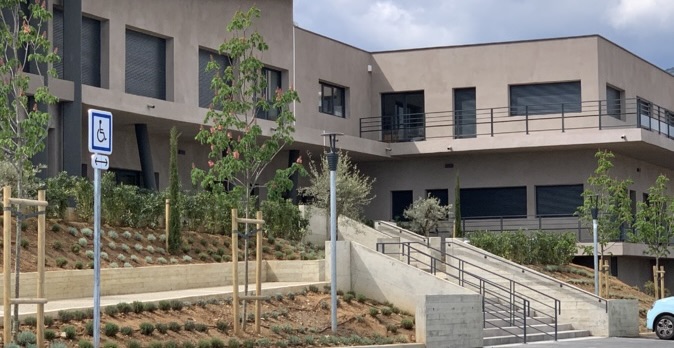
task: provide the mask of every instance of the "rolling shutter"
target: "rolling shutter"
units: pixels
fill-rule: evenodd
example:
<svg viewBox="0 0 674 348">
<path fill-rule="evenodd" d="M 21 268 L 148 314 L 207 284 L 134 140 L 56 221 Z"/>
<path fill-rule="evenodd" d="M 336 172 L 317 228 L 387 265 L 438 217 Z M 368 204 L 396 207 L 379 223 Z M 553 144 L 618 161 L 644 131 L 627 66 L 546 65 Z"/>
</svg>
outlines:
<svg viewBox="0 0 674 348">
<path fill-rule="evenodd" d="M 536 115 L 553 114 L 573 112 L 581 112 L 581 86 L 580 81 L 570 82 L 521 85 L 510 85 L 510 104 L 511 116 Z"/>
<path fill-rule="evenodd" d="M 199 51 L 199 106 L 207 109 L 213 100 L 214 92 L 211 88 L 211 82 L 217 71 L 206 71 L 208 64 L 212 58 L 217 62 L 220 67 L 219 71 L 221 77 L 224 73 L 224 70 L 229 64 L 227 57 L 216 53 L 201 49 Z"/>
<path fill-rule="evenodd" d="M 81 73 L 82 83 L 88 85 L 97 87 L 101 86 L 100 62 L 101 62 L 101 42 L 100 31 L 101 25 L 100 21 L 91 18 L 83 17 L 82 20 L 81 45 Z"/>
<path fill-rule="evenodd" d="M 148 35 L 138 32 L 130 30 L 126 30 L 126 59 L 125 78 L 126 84 L 125 89 L 126 93 L 166 100 L 166 41 L 161 38 Z"/>
<path fill-rule="evenodd" d="M 573 216 L 579 206 L 583 206 L 583 199 L 582 197 L 583 187 L 582 183 L 577 185 L 536 186 L 536 212 L 537 216 Z"/>
</svg>

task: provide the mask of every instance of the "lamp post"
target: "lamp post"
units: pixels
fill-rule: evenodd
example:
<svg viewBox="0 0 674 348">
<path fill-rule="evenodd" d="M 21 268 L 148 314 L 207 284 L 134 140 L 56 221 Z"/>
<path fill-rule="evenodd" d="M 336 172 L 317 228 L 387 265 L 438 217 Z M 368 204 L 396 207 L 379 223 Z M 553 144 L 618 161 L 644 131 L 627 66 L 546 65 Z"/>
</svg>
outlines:
<svg viewBox="0 0 674 348">
<path fill-rule="evenodd" d="M 333 333 L 337 333 L 337 321 L 336 274 L 336 227 L 337 223 L 336 200 L 336 174 L 338 162 L 338 155 L 336 148 L 337 136 L 343 135 L 343 133 L 330 133 L 324 132 L 322 136 L 327 137 L 330 148 L 330 151 L 327 155 L 328 165 L 330 172 L 330 228 L 331 250 L 330 267 L 331 265 L 331 328 Z"/>
<path fill-rule="evenodd" d="M 595 291 L 595 295 L 599 295 L 599 289 L 598 266 L 598 218 L 598 196 L 596 195 L 591 197 L 590 196 L 592 206 L 591 210 L 593 229 L 593 241 L 594 249 L 593 253 L 594 261 L 594 277 Z"/>
</svg>

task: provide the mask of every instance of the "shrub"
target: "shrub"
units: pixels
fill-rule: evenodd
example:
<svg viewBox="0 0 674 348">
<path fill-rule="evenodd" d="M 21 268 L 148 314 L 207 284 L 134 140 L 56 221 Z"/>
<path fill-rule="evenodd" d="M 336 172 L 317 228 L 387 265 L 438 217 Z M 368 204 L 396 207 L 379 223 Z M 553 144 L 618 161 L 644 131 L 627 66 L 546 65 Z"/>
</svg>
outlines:
<svg viewBox="0 0 674 348">
<path fill-rule="evenodd" d="M 63 248 L 63 246 L 61 242 L 60 241 L 56 241 L 52 243 L 52 248 L 57 251 L 61 251 Z"/>
<path fill-rule="evenodd" d="M 117 308 L 121 314 L 127 314 L 133 311 L 133 308 L 131 304 L 125 302 L 121 302 L 117 304 Z"/>
<path fill-rule="evenodd" d="M 157 238 L 156 238 L 154 234 L 150 233 L 146 236 L 147 241 L 152 242 L 156 241 Z"/>
<path fill-rule="evenodd" d="M 131 232 L 127 231 L 124 231 L 122 234 L 122 236 L 126 239 L 130 239 L 132 236 Z"/>
<path fill-rule="evenodd" d="M 198 341 L 197 346 L 199 348 L 211 348 L 211 343 L 210 341 L 205 339 L 202 339 Z"/>
<path fill-rule="evenodd" d="M 405 329 L 410 330 L 414 328 L 414 322 L 413 320 L 408 318 L 405 318 L 401 320 L 401 327 Z"/>
<path fill-rule="evenodd" d="M 133 268 L 133 265 L 128 262 L 125 262 L 124 264 L 124 268 Z"/>
<path fill-rule="evenodd" d="M 94 335 L 94 325 L 92 321 L 87 321 L 85 325 L 85 331 L 87 335 L 92 336 Z"/>
<path fill-rule="evenodd" d="M 158 257 L 160 258 L 156 258 L 158 259 L 156 260 L 158 264 L 166 264 L 169 262 L 163 257 Z"/>
<path fill-rule="evenodd" d="M 142 348 L 142 347 L 141 343 L 135 340 L 131 340 L 127 342 L 127 348 Z"/>
<path fill-rule="evenodd" d="M 346 303 L 351 303 L 351 301 L 356 297 L 352 294 L 348 293 L 344 295 L 343 298 Z"/>
<path fill-rule="evenodd" d="M 87 258 L 92 259 L 93 259 L 95 255 L 94 256 L 94 251 L 92 250 L 86 250 L 85 255 Z"/>
<path fill-rule="evenodd" d="M 390 324 L 386 326 L 387 333 L 388 332 L 392 332 L 390 333 L 396 334 L 398 329 L 396 325 L 392 324 Z"/>
<path fill-rule="evenodd" d="M 32 317 L 26 317 L 23 322 L 24 322 L 25 325 L 33 327 L 36 327 L 37 323 L 37 319 L 38 318 L 30 316 Z"/>
<path fill-rule="evenodd" d="M 158 302 L 158 308 L 163 311 L 168 311 L 171 309 L 171 305 L 170 301 L 166 300 L 162 300 Z"/>
<path fill-rule="evenodd" d="M 171 257 L 169 261 L 171 265 L 172 264 L 177 264 L 178 262 L 178 260 L 176 258 L 172 257 Z"/>
<path fill-rule="evenodd" d="M 359 293 L 356 297 L 357 302 L 360 303 L 365 303 L 367 299 L 364 295 L 360 294 Z"/>
<path fill-rule="evenodd" d="M 142 244 L 138 243 L 137 242 L 134 246 L 134 249 L 139 252 L 143 250 L 143 248 Z"/>
<path fill-rule="evenodd" d="M 161 247 L 157 247 L 156 249 L 155 247 L 155 252 L 159 254 L 163 254 L 162 255 L 166 254 L 166 253 L 165 249 Z"/>
<path fill-rule="evenodd" d="M 150 256 L 146 256 L 145 259 L 144 259 L 146 263 L 150 264 L 154 263 L 153 258 Z"/>
<path fill-rule="evenodd" d="M 132 327 L 128 326 L 124 326 L 120 328 L 120 331 L 122 335 L 130 337 L 133 335 L 133 331 L 134 331 Z"/>
<path fill-rule="evenodd" d="M 148 336 L 152 335 L 152 334 L 155 329 L 154 325 L 148 322 L 144 322 L 140 324 L 139 327 L 141 334 Z"/>
<path fill-rule="evenodd" d="M 240 344 L 238 340 L 235 338 L 230 338 L 228 341 L 228 348 L 239 348 Z"/>
<path fill-rule="evenodd" d="M 114 240 L 118 238 L 119 236 L 117 232 L 113 230 L 109 230 L 107 233 L 107 234 L 109 238 Z"/>
<path fill-rule="evenodd" d="M 66 326 L 63 330 L 65 334 L 66 339 L 71 340 L 75 338 L 77 331 L 76 333 L 76 328 L 73 326 Z"/>
<path fill-rule="evenodd" d="M 115 317 L 119 312 L 119 310 L 117 306 L 113 305 L 111 306 L 109 306 L 105 307 L 104 312 L 106 314 L 112 317 Z"/>
<path fill-rule="evenodd" d="M 59 310 L 61 311 L 58 311 L 57 315 L 62 322 L 67 323 L 73 320 L 74 318 L 73 313 L 69 311 L 63 310 Z"/>
<path fill-rule="evenodd" d="M 184 340 L 182 348 L 183 347 L 184 348 L 196 348 L 195 344 L 193 342 L 189 341 L 185 341 Z"/>
<path fill-rule="evenodd" d="M 115 250 L 117 246 L 115 242 L 114 241 L 110 241 L 108 244 L 108 247 L 113 250 Z"/>
<path fill-rule="evenodd" d="M 130 251 L 130 247 L 126 244 L 121 244 L 121 246 L 120 246 L 123 251 L 128 253 Z"/>
<path fill-rule="evenodd" d="M 371 316 L 376 318 L 378 316 L 379 312 L 379 311 L 376 307 L 372 307 L 369 309 L 369 313 Z"/>
<path fill-rule="evenodd" d="M 79 253 L 81 249 L 79 245 L 79 244 L 74 243 L 71 247 L 71 251 L 76 254 L 80 254 Z"/>
<path fill-rule="evenodd" d="M 274 237 L 280 237 L 288 240 L 297 241 L 301 240 L 306 233 L 306 228 L 308 225 L 308 220 L 303 217 L 297 205 L 293 204 L 291 199 L 283 199 L 269 200 L 262 201 L 261 209 L 265 218 L 265 226 Z"/>
<path fill-rule="evenodd" d="M 147 347 L 150 348 L 162 348 L 162 343 L 158 341 L 153 341 L 149 343 Z"/>
<path fill-rule="evenodd" d="M 176 332 L 180 332 L 182 328 L 180 324 L 176 322 L 169 322 L 168 325 L 168 329 L 171 331 Z"/>
<path fill-rule="evenodd" d="M 318 293 L 319 292 L 319 288 L 315 285 L 310 285 L 309 287 L 309 291 L 314 293 Z"/>
<path fill-rule="evenodd" d="M 223 320 L 219 320 L 217 321 L 216 322 L 216 329 L 221 332 L 223 333 L 227 333 L 229 331 L 230 327 L 229 328 L 229 323 Z"/>
<path fill-rule="evenodd" d="M 154 251 L 155 251 L 153 246 L 149 245 L 145 248 L 146 251 L 150 253 L 154 253 Z"/>
<path fill-rule="evenodd" d="M 87 340 L 86 340 L 83 339 L 78 342 L 78 347 L 81 348 L 94 348 L 94 347 L 93 343 Z"/>
<path fill-rule="evenodd" d="M 166 334 L 168 331 L 168 325 L 164 323 L 157 323 L 155 326 L 156 330 L 161 334 Z"/>
<path fill-rule="evenodd" d="M 179 348 L 179 345 L 176 341 L 170 340 L 166 342 L 165 341 L 164 348 Z"/>
<path fill-rule="evenodd" d="M 138 241 L 142 241 L 143 239 L 143 237 L 141 233 L 139 232 L 135 232 L 134 235 L 134 240 Z"/>
<path fill-rule="evenodd" d="M 392 313 L 392 309 L 389 307 L 385 307 L 381 309 L 381 313 L 385 316 L 390 316 Z"/>
<path fill-rule="evenodd" d="M 109 337 L 114 337 L 119 332 L 119 328 L 117 324 L 113 323 L 106 323 L 104 327 L 104 334 Z"/>
<path fill-rule="evenodd" d="M 93 235 L 93 231 L 89 228 L 82 228 L 81 231 L 82 235 L 84 235 L 86 237 L 91 238 Z"/>
<path fill-rule="evenodd" d="M 109 260 L 109 256 L 107 252 L 100 252 L 100 258 L 103 260 L 107 260 L 105 261 Z"/>
<path fill-rule="evenodd" d="M 225 348 L 225 342 L 218 338 L 216 338 L 215 337 L 211 339 L 210 344 L 211 348 Z"/>
<path fill-rule="evenodd" d="M 105 342 L 102 347 L 105 348 L 118 348 L 117 344 L 113 342 Z"/>
<path fill-rule="evenodd" d="M 44 325 L 47 327 L 49 327 L 53 325 L 54 321 L 53 317 L 49 316 L 44 316 Z"/>
<path fill-rule="evenodd" d="M 157 310 L 157 305 L 153 302 L 147 302 L 149 303 L 145 303 L 144 308 L 145 306 L 145 310 L 151 313 Z"/>
<path fill-rule="evenodd" d="M 84 268 L 84 266 L 83 262 L 79 261 L 76 261 L 75 266 L 74 265 L 75 269 L 76 269 L 80 270 Z"/>
<path fill-rule="evenodd" d="M 143 302 L 139 301 L 135 301 L 131 303 L 131 305 L 132 311 L 137 314 L 141 313 L 145 310 L 145 306 Z"/>
<path fill-rule="evenodd" d="M 208 254 L 203 252 L 201 254 L 200 252 L 198 256 L 201 261 L 207 261 L 209 258 Z"/>
<path fill-rule="evenodd" d="M 184 255 L 183 257 L 183 261 L 188 262 L 192 261 L 192 257 L 188 255 Z"/>
<path fill-rule="evenodd" d="M 68 346 L 66 343 L 59 341 L 54 341 L 56 342 L 52 342 L 49 346 L 49 348 L 68 348 Z"/>
<path fill-rule="evenodd" d="M 44 333 L 44 338 L 47 340 L 52 340 L 56 338 L 56 332 L 53 330 L 45 330 Z"/>
<path fill-rule="evenodd" d="M 130 258 L 130 260 L 137 263 L 139 262 L 139 258 L 135 255 L 131 255 Z"/>
<path fill-rule="evenodd" d="M 208 326 L 202 323 L 196 323 L 195 326 L 195 331 L 199 332 L 204 333 L 208 331 Z"/>
<path fill-rule="evenodd" d="M 70 234 L 75 237 L 77 237 L 79 235 L 79 231 L 74 227 L 69 227 L 68 230 L 69 234 Z"/>
<path fill-rule="evenodd" d="M 196 324 L 193 320 L 189 320 L 185 322 L 184 327 L 185 331 L 191 332 L 195 331 L 196 325 Z"/>
<path fill-rule="evenodd" d="M 171 300 L 170 302 L 170 306 L 172 310 L 177 311 L 179 311 L 183 309 L 184 304 L 182 301 L 178 300 Z"/>
<path fill-rule="evenodd" d="M 124 262 L 126 259 L 125 255 L 121 254 L 118 254 L 117 258 L 119 261 Z"/>
</svg>

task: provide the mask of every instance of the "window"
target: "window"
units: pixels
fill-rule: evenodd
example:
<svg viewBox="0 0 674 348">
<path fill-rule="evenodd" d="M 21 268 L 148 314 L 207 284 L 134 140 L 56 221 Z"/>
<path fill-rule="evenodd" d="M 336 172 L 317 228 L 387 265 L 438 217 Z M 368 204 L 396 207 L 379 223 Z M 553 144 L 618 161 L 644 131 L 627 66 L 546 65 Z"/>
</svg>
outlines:
<svg viewBox="0 0 674 348">
<path fill-rule="evenodd" d="M 449 201 L 448 190 L 446 189 L 428 189 L 430 190 L 426 190 L 427 197 L 437 198 L 442 206 L 446 206 L 449 205 Z"/>
<path fill-rule="evenodd" d="M 141 171 L 135 170 L 116 168 L 111 168 L 108 170 L 114 174 L 116 183 L 141 187 L 145 187 L 143 176 Z M 154 172 L 155 182 L 158 187 L 159 185 L 159 172 Z"/>
<path fill-rule="evenodd" d="M 622 115 L 622 109 L 623 91 L 607 85 L 606 90 L 606 106 L 607 114 L 615 118 L 621 119 Z"/>
<path fill-rule="evenodd" d="M 536 215 L 539 217 L 563 217 L 573 216 L 579 207 L 583 205 L 583 197 L 582 199 L 583 186 L 581 183 L 576 185 L 536 186 Z"/>
<path fill-rule="evenodd" d="M 476 117 L 476 89 L 474 88 L 466 88 L 454 89 L 454 133 L 455 138 L 472 138 L 476 136 L 476 126 L 477 122 Z"/>
<path fill-rule="evenodd" d="M 404 221 L 408 220 L 404 217 L 404 210 L 408 208 L 413 202 L 413 191 L 409 190 L 403 191 L 391 191 L 391 216 L 392 220 L 397 221 Z"/>
<path fill-rule="evenodd" d="M 425 136 L 424 91 L 417 91 L 416 92 L 390 93 L 382 94 L 382 132 L 384 141 L 397 142 L 423 140 Z"/>
<path fill-rule="evenodd" d="M 344 88 L 331 85 L 321 82 L 320 87 L 319 112 L 329 114 L 340 117 L 345 117 L 345 90 Z"/>
<path fill-rule="evenodd" d="M 473 188 L 460 190 L 461 214 L 463 218 L 519 218 L 526 217 L 527 213 L 527 208 L 526 187 L 503 187 L 499 188 Z"/>
<path fill-rule="evenodd" d="M 282 75 L 281 71 L 271 69 L 267 68 L 263 68 L 262 71 L 263 78 L 267 79 L 266 80 L 266 87 L 264 91 L 262 96 L 268 103 L 271 106 L 266 110 L 259 108 L 256 112 L 256 117 L 269 120 L 275 120 L 279 114 L 280 110 L 271 107 L 276 90 L 281 88 L 281 79 Z"/>
<path fill-rule="evenodd" d="M 81 54 L 80 58 L 82 83 L 88 85 L 97 87 L 101 87 L 101 21 L 87 17 L 82 17 L 81 42 Z M 53 19 L 53 46 L 58 49 L 57 53 L 61 59 L 53 65 L 58 77 L 62 79 L 64 75 L 64 64 L 63 60 L 64 46 L 64 13 L 62 9 L 54 8 Z"/>
<path fill-rule="evenodd" d="M 652 110 L 653 106 L 651 102 L 642 98 L 637 97 L 637 112 L 639 119 L 638 119 L 640 126 L 647 129 L 651 129 L 652 117 L 651 119 L 652 114 Z"/>
<path fill-rule="evenodd" d="M 510 85 L 510 112 L 511 116 L 535 115 L 556 114 L 581 111 L 581 85 L 579 80 L 574 82 L 544 83 L 542 84 Z"/>
<path fill-rule="evenodd" d="M 205 108 L 209 107 L 211 104 L 214 96 L 214 92 L 211 88 L 212 79 L 218 74 L 223 77 L 224 71 L 229 64 L 229 60 L 226 56 L 210 51 L 203 49 L 199 49 L 199 106 Z M 206 71 L 209 63 L 213 59 L 219 66 L 219 70 Z"/>
<path fill-rule="evenodd" d="M 126 46 L 125 89 L 126 93 L 159 99 L 166 100 L 166 40 L 161 38 L 145 34 L 135 31 L 126 29 Z"/>
</svg>

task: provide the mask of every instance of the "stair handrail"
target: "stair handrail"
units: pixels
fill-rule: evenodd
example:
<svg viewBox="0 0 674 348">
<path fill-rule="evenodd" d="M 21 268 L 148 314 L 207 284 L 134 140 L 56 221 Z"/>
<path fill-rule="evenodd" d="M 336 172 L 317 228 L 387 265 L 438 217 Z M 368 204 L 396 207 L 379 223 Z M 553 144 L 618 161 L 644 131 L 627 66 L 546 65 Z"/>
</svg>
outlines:
<svg viewBox="0 0 674 348">
<path fill-rule="evenodd" d="M 462 241 L 457 242 L 455 241 L 445 241 L 446 244 L 450 245 L 454 245 L 468 249 L 482 255 L 486 259 L 491 258 L 507 264 L 516 268 L 522 271 L 522 273 L 528 272 L 535 275 L 558 284 L 562 288 L 566 287 L 583 294 L 583 295 L 592 297 L 598 300 L 598 304 L 604 302 L 607 313 L 608 311 L 608 300 L 600 296 L 594 294 L 588 291 L 562 281 L 556 279 L 543 273 L 536 271 L 494 254 L 485 251 L 479 248 Z"/>
<path fill-rule="evenodd" d="M 539 292 L 544 296 L 554 300 L 554 306 L 551 306 L 534 299 L 528 299 L 516 293 L 515 288 L 512 284 L 517 282 L 487 270 L 484 270 L 507 280 L 511 286 L 508 288 L 471 272 L 464 270 L 463 268 L 452 265 L 425 252 L 412 246 L 412 244 L 424 244 L 417 242 L 378 242 L 375 249 L 386 256 L 385 245 L 397 245 L 401 246 L 402 256 L 405 256 L 404 250 L 407 246 L 407 263 L 410 264 L 412 258 L 411 251 L 413 250 L 418 253 L 429 258 L 430 260 L 431 273 L 436 275 L 437 269 L 437 261 L 460 272 L 458 277 L 443 271 L 443 273 L 458 280 L 461 283 L 466 283 L 465 275 L 468 275 L 478 280 L 481 284 L 477 285 L 472 282 L 468 281 L 471 286 L 478 287 L 481 294 L 485 294 L 489 291 L 483 284 L 488 284 L 504 292 L 511 297 L 510 301 L 513 302 L 517 298 L 525 301 L 526 305 L 523 311 L 523 316 L 529 315 L 525 312 L 531 310 L 530 300 L 533 300 L 552 309 L 554 314 L 549 316 L 554 319 L 554 325 L 545 324 L 554 328 L 554 336 L 543 331 L 543 333 L 557 339 L 558 322 L 557 322 L 558 312 L 561 312 L 561 308 L 560 301 L 551 296 Z M 458 259 L 460 261 L 472 265 L 474 265 L 464 260 Z M 498 297 L 493 291 L 489 292 Z M 414 258 L 414 261 L 421 261 L 421 260 Z M 518 338 L 519 335 L 511 333 Z M 538 321 L 532 317 L 531 320 Z M 428 248 L 436 251 L 436 249 Z M 526 326 L 526 318 L 524 322 Z M 532 290 L 538 292 L 537 290 L 533 289 Z"/>
<path fill-rule="evenodd" d="M 529 298 L 529 301 L 537 302 L 546 307 L 553 309 L 561 314 L 561 301 L 554 297 L 541 291 L 532 288 L 527 285 L 504 276 L 503 275 L 487 269 L 483 267 L 450 254 L 444 253 L 440 250 L 429 246 L 424 246 L 424 247 L 439 253 L 442 257 L 449 257 L 458 261 L 463 264 L 466 264 L 481 270 L 508 282 L 513 292 L 518 288 L 524 288 L 529 290 L 554 302 L 556 306 L 551 306 L 543 302 L 533 298 Z M 401 242 L 401 244 L 411 244 L 416 242 Z M 461 268 L 460 268 L 460 272 L 467 272 Z M 443 260 L 442 263 L 447 264 Z"/>
<path fill-rule="evenodd" d="M 380 220 L 375 222 L 384 225 L 393 229 L 397 230 L 398 234 L 405 235 L 413 239 L 420 240 L 423 244 L 428 244 L 428 239 L 425 237 L 416 233 L 399 226 L 393 223 L 386 221 Z M 381 231 L 379 232 L 386 233 L 385 231 Z"/>
</svg>

